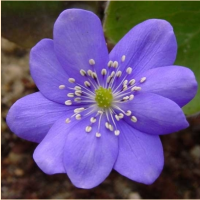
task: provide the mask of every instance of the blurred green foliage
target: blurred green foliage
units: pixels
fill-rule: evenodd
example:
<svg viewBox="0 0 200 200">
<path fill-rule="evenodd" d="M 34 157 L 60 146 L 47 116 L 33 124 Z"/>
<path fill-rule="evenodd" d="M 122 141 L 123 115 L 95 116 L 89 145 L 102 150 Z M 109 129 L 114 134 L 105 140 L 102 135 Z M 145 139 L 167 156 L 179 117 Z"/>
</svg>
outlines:
<svg viewBox="0 0 200 200">
<path fill-rule="evenodd" d="M 148 19 L 155 18 L 164 19 L 170 22 L 174 29 L 177 38 L 178 46 L 178 53 L 177 58 L 175 64 L 184 66 L 188 67 L 194 71 L 197 80 L 200 84 L 200 2 L 190 1 L 186 2 L 176 1 L 178 2 L 147 1 L 149 2 L 137 1 L 132 2 L 130 1 L 111 1 L 107 6 L 105 13 L 104 26 L 105 35 L 110 43 L 115 44 L 134 26 L 143 21 Z M 200 111 L 200 88 L 199 86 L 198 93 L 194 99 L 188 104 L 183 108 L 185 114 L 189 115 Z"/>
</svg>

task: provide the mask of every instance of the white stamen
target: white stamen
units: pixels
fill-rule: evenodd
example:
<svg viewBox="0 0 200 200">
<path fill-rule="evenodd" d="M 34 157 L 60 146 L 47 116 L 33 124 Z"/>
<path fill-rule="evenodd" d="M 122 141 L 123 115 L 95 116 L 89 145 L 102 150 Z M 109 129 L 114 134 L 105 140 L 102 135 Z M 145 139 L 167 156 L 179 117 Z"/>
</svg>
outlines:
<svg viewBox="0 0 200 200">
<path fill-rule="evenodd" d="M 84 76 L 86 75 L 86 71 L 82 69 L 81 68 L 80 73 L 83 77 Z"/>
<path fill-rule="evenodd" d="M 115 130 L 114 132 L 117 137 L 120 133 L 120 131 L 119 130 Z"/>
<path fill-rule="evenodd" d="M 65 85 L 61 85 L 60 84 L 59 89 L 64 89 L 65 87 Z"/>
<path fill-rule="evenodd" d="M 132 93 L 129 97 L 129 100 L 131 100 L 135 97 L 134 96 Z"/>
<path fill-rule="evenodd" d="M 132 68 L 130 67 L 129 66 L 126 70 L 127 74 L 131 74 L 132 72 Z"/>
<path fill-rule="evenodd" d="M 140 82 L 142 83 L 145 82 L 146 78 L 147 77 L 142 77 L 144 78 L 141 78 Z"/>
<path fill-rule="evenodd" d="M 91 123 L 95 123 L 96 122 L 96 118 L 92 117 L 91 116 L 90 121 Z"/>
<path fill-rule="evenodd" d="M 93 74 L 92 70 L 88 70 L 87 73 L 89 76 L 92 76 L 92 72 Z"/>
<path fill-rule="evenodd" d="M 85 129 L 85 131 L 89 133 L 92 129 L 92 127 L 91 126 L 87 126 Z"/>
<path fill-rule="evenodd" d="M 78 120 L 82 119 L 81 118 L 81 116 L 82 115 L 78 114 L 74 117 Z"/>
<path fill-rule="evenodd" d="M 132 91 L 140 91 L 141 89 L 141 87 L 134 86 L 131 90 Z"/>
<path fill-rule="evenodd" d="M 128 86 L 127 85 L 123 85 L 123 91 L 127 90 Z"/>
<path fill-rule="evenodd" d="M 78 98 L 78 97 L 73 100 L 76 102 L 80 102 L 81 100 L 81 98 Z"/>
<path fill-rule="evenodd" d="M 75 79 L 74 78 L 70 78 L 67 80 L 71 83 L 74 83 L 75 81 Z"/>
<path fill-rule="evenodd" d="M 89 62 L 90 65 L 95 65 L 95 63 L 94 59 L 90 59 Z"/>
<path fill-rule="evenodd" d="M 71 121 L 68 117 L 65 121 L 66 123 L 70 123 Z"/>
<path fill-rule="evenodd" d="M 99 114 L 101 114 L 102 116 L 103 112 L 104 111 L 99 110 L 98 113 Z"/>
<path fill-rule="evenodd" d="M 101 134 L 97 132 L 96 135 L 96 137 L 101 137 Z"/>
<path fill-rule="evenodd" d="M 126 57 L 124 54 L 121 59 L 122 62 L 124 62 Z"/>
<path fill-rule="evenodd" d="M 125 80 L 123 83 L 123 85 L 126 85 L 128 82 L 128 80 Z"/>
<path fill-rule="evenodd" d="M 115 60 L 112 66 L 115 68 L 119 67 L 118 66 L 118 62 L 116 61 Z"/>
<path fill-rule="evenodd" d="M 107 83 L 110 83 L 112 77 L 110 76 L 108 76 L 107 81 Z"/>
<path fill-rule="evenodd" d="M 87 81 L 85 81 L 84 84 L 86 87 L 89 87 L 90 85 L 91 84 Z"/>
<path fill-rule="evenodd" d="M 91 75 L 94 80 L 94 78 L 97 79 L 97 75 L 94 71 L 92 74 L 93 75 Z"/>
<path fill-rule="evenodd" d="M 84 110 L 86 109 L 83 107 L 79 108 L 74 109 L 74 113 L 78 113 L 83 111 Z"/>
<path fill-rule="evenodd" d="M 130 116 L 132 112 L 129 110 L 126 112 L 127 117 L 128 116 Z"/>
<path fill-rule="evenodd" d="M 110 67 L 113 65 L 113 61 L 109 60 L 111 61 L 109 61 L 107 66 Z"/>
<path fill-rule="evenodd" d="M 67 96 L 70 97 L 74 97 L 74 93 L 68 93 Z"/>
<path fill-rule="evenodd" d="M 113 70 L 110 76 L 111 78 L 114 77 L 115 73 Z"/>
<path fill-rule="evenodd" d="M 123 100 L 128 100 L 129 98 L 129 96 L 125 96 L 124 98 L 123 96 Z"/>
<path fill-rule="evenodd" d="M 109 128 L 109 123 L 107 122 L 106 121 L 105 125 L 108 130 Z"/>
<path fill-rule="evenodd" d="M 111 131 L 113 131 L 113 127 L 110 123 L 108 126 L 108 129 Z"/>
<path fill-rule="evenodd" d="M 118 115 L 116 113 L 115 117 L 118 122 L 120 119 Z"/>
<path fill-rule="evenodd" d="M 131 116 L 131 121 L 133 122 L 137 122 L 137 118 L 135 116 Z"/>
<path fill-rule="evenodd" d="M 65 100 L 65 105 L 72 105 L 72 101 L 71 100 L 67 100 L 66 102 Z"/>
<path fill-rule="evenodd" d="M 75 91 L 75 95 L 77 96 L 81 96 L 82 91 L 78 90 L 79 91 Z"/>
<path fill-rule="evenodd" d="M 129 83 L 131 86 L 136 82 L 135 79 L 131 79 L 129 82 Z"/>
<path fill-rule="evenodd" d="M 107 74 L 107 70 L 106 69 L 102 69 L 101 73 L 102 75 L 106 75 Z"/>
<path fill-rule="evenodd" d="M 119 113 L 118 117 L 121 119 L 125 116 L 124 115 L 123 113 Z"/>
<path fill-rule="evenodd" d="M 121 77 L 122 73 L 121 71 L 118 71 L 116 74 L 117 77 Z"/>
<path fill-rule="evenodd" d="M 77 90 L 81 90 L 81 87 L 77 86 L 75 86 L 74 89 Z"/>
</svg>

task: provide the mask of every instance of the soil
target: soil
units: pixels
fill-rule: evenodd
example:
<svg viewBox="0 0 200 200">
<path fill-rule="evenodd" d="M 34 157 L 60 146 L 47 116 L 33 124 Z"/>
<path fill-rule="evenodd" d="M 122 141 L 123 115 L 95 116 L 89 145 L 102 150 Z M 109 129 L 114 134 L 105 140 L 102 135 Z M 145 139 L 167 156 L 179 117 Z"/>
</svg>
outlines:
<svg viewBox="0 0 200 200">
<path fill-rule="evenodd" d="M 28 94 L 38 91 L 30 75 L 29 68 L 29 51 L 21 48 L 2 38 L 2 120 L 1 118 L 2 126 L 2 177 L 2 199 L 16 199 L 14 198 L 26 199 L 48 198 L 63 199 L 68 198 L 72 199 L 79 198 L 99 199 L 122 198 L 132 199 L 153 198 L 174 198 L 178 199 L 187 198 L 200 198 L 200 116 L 196 115 L 195 117 L 189 119 L 190 126 L 188 129 L 168 135 L 161 136 L 164 149 L 165 163 L 164 169 L 159 178 L 151 185 L 145 185 L 134 182 L 124 177 L 113 170 L 107 179 L 96 188 L 88 190 L 78 189 L 72 185 L 67 175 L 63 174 L 52 175 L 50 176 L 41 171 L 34 162 L 32 156 L 37 144 L 29 142 L 19 138 L 10 131 L 6 124 L 5 120 L 8 110 L 15 101 Z"/>
</svg>

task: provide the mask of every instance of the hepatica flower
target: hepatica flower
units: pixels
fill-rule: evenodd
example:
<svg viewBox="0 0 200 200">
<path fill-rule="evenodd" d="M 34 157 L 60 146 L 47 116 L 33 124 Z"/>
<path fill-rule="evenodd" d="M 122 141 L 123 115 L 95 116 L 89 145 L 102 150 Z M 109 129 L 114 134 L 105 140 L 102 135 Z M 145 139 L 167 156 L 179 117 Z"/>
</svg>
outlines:
<svg viewBox="0 0 200 200">
<path fill-rule="evenodd" d="M 69 9 L 61 13 L 54 25 L 53 39 L 43 39 L 32 48 L 30 55 L 30 65 L 31 75 L 40 92 L 29 95 L 17 101 L 10 109 L 7 118 L 7 122 L 11 130 L 20 137 L 27 140 L 39 143 L 33 155 L 35 162 L 46 174 L 66 173 L 74 185 L 81 188 L 92 188 L 103 182 L 113 169 L 132 180 L 146 184 L 151 184 L 156 180 L 162 171 L 164 162 L 163 155 L 163 150 L 159 135 L 175 132 L 188 127 L 188 123 L 181 108 L 195 96 L 197 89 L 197 84 L 193 72 L 187 68 L 173 65 L 177 51 L 177 45 L 172 26 L 166 20 L 152 19 L 142 22 L 129 31 L 119 42 L 109 54 L 106 45 L 100 20 L 96 15 L 88 11 L 76 9 Z"/>
</svg>

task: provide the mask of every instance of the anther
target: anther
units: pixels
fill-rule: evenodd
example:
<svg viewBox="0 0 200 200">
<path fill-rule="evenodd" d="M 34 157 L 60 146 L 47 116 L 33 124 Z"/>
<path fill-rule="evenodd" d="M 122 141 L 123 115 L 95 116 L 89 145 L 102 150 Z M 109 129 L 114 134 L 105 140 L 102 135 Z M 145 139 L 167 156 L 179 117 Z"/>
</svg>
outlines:
<svg viewBox="0 0 200 200">
<path fill-rule="evenodd" d="M 107 74 L 107 70 L 106 69 L 102 69 L 101 73 L 102 75 L 106 75 Z"/>
<path fill-rule="evenodd" d="M 94 59 L 90 59 L 89 62 L 90 65 L 95 65 L 95 63 Z"/>
<path fill-rule="evenodd" d="M 118 122 L 120 119 L 118 115 L 116 113 L 115 117 Z"/>
<path fill-rule="evenodd" d="M 97 79 L 97 75 L 94 71 L 91 76 L 92 76 L 93 79 Z"/>
<path fill-rule="evenodd" d="M 116 61 L 115 60 L 112 66 L 115 68 L 119 67 L 118 66 L 118 62 Z"/>
<path fill-rule="evenodd" d="M 112 77 L 110 76 L 108 76 L 107 81 L 107 83 L 110 83 Z"/>
<path fill-rule="evenodd" d="M 144 78 L 141 78 L 140 82 L 142 83 L 145 82 L 146 78 L 147 77 L 142 77 Z"/>
<path fill-rule="evenodd" d="M 99 114 L 103 114 L 103 111 L 99 110 L 98 113 Z"/>
<path fill-rule="evenodd" d="M 129 96 L 125 96 L 124 98 L 123 96 L 123 100 L 128 100 L 129 98 Z"/>
<path fill-rule="evenodd" d="M 78 113 L 83 111 L 84 110 L 86 109 L 83 107 L 79 108 L 74 109 L 74 113 Z"/>
<path fill-rule="evenodd" d="M 128 116 L 130 116 L 132 112 L 129 110 L 126 112 L 127 117 Z"/>
<path fill-rule="evenodd" d="M 123 113 L 119 113 L 118 117 L 121 119 L 125 116 L 124 115 Z"/>
<path fill-rule="evenodd" d="M 117 137 L 120 133 L 120 131 L 119 130 L 115 130 L 114 132 Z"/>
<path fill-rule="evenodd" d="M 81 90 L 77 90 L 76 92 L 75 90 L 75 95 L 77 96 L 81 96 L 82 91 Z"/>
<path fill-rule="evenodd" d="M 64 89 L 65 87 L 65 85 L 61 85 L 60 84 L 59 89 Z"/>
<path fill-rule="evenodd" d="M 76 102 L 81 102 L 81 98 L 78 97 L 73 100 Z"/>
<path fill-rule="evenodd" d="M 135 97 L 134 96 L 132 93 L 129 97 L 129 100 L 131 100 Z"/>
<path fill-rule="evenodd" d="M 81 90 L 81 87 L 79 86 L 75 86 L 74 89 L 77 90 Z"/>
<path fill-rule="evenodd" d="M 67 96 L 70 97 L 74 97 L 74 93 L 68 93 Z"/>
<path fill-rule="evenodd" d="M 101 134 L 97 132 L 96 135 L 96 137 L 101 137 Z"/>
<path fill-rule="evenodd" d="M 66 123 L 70 123 L 71 122 L 69 118 L 68 117 L 65 121 Z"/>
<path fill-rule="evenodd" d="M 66 102 L 65 100 L 65 105 L 72 105 L 72 101 L 71 100 L 67 100 Z"/>
<path fill-rule="evenodd" d="M 78 114 L 74 117 L 78 120 L 82 119 L 81 118 L 81 116 L 82 115 Z"/>
<path fill-rule="evenodd" d="M 124 54 L 121 59 L 122 62 L 124 62 L 126 57 Z"/>
<path fill-rule="evenodd" d="M 85 129 L 85 131 L 89 133 L 92 129 L 92 127 L 91 126 L 87 126 Z"/>
<path fill-rule="evenodd" d="M 123 91 L 127 90 L 128 86 L 127 85 L 123 85 Z"/>
<path fill-rule="evenodd" d="M 136 82 L 135 79 L 131 79 L 129 82 L 129 83 L 131 86 Z"/>
<path fill-rule="evenodd" d="M 91 116 L 90 121 L 91 123 L 95 123 L 96 122 L 96 118 L 92 117 Z"/>
<path fill-rule="evenodd" d="M 140 91 L 141 89 L 141 87 L 134 86 L 131 90 L 132 91 Z"/>
<path fill-rule="evenodd" d="M 70 78 L 67 80 L 71 83 L 74 83 L 75 81 L 75 79 L 74 78 Z"/>
<path fill-rule="evenodd" d="M 132 72 L 132 68 L 130 67 L 129 66 L 126 70 L 127 74 L 131 74 Z"/>
<path fill-rule="evenodd" d="M 128 80 L 125 80 L 123 83 L 123 85 L 126 85 L 128 82 Z"/>
<path fill-rule="evenodd" d="M 109 123 L 107 122 L 106 121 L 105 126 L 108 130 L 109 128 Z"/>
<path fill-rule="evenodd" d="M 86 71 L 82 69 L 81 68 L 80 73 L 83 77 L 84 76 L 86 75 Z"/>
<path fill-rule="evenodd" d="M 109 60 L 111 61 L 109 61 L 107 66 L 110 67 L 113 65 L 113 61 Z"/>
<path fill-rule="evenodd" d="M 110 123 L 108 126 L 108 129 L 111 131 L 113 131 L 113 127 Z"/>
<path fill-rule="evenodd" d="M 86 87 L 89 87 L 90 85 L 91 84 L 87 81 L 85 81 L 84 84 Z"/>
<path fill-rule="evenodd" d="M 116 74 L 117 77 L 121 77 L 122 73 L 121 71 L 118 71 Z"/>
<path fill-rule="evenodd" d="M 110 76 L 111 78 L 114 77 L 115 73 L 113 70 Z"/>
<path fill-rule="evenodd" d="M 135 116 L 131 116 L 131 121 L 133 122 L 137 122 L 137 118 Z"/>
<path fill-rule="evenodd" d="M 92 70 L 88 70 L 87 73 L 89 76 L 92 76 L 92 72 L 93 74 Z"/>
</svg>

